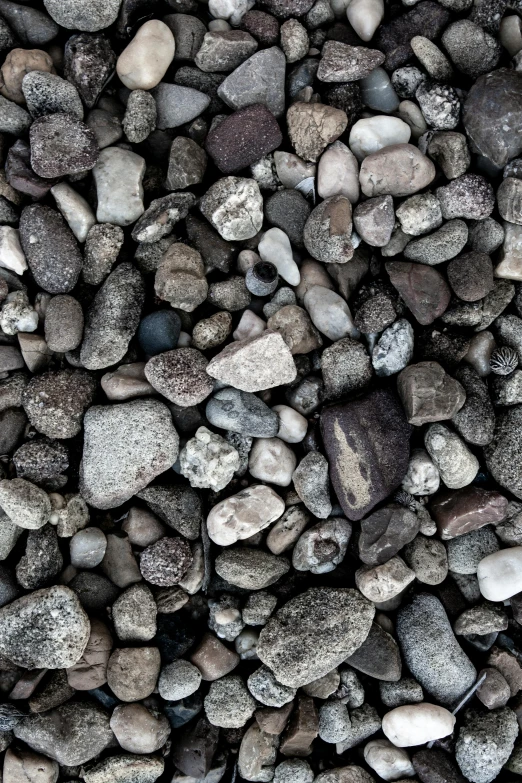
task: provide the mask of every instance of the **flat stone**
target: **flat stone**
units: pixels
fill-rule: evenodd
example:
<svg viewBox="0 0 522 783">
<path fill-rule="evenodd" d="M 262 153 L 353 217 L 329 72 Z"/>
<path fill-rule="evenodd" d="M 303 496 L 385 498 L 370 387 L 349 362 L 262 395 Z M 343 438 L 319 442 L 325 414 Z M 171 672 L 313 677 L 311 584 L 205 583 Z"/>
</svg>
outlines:
<svg viewBox="0 0 522 783">
<path fill-rule="evenodd" d="M 431 514 L 436 521 L 442 539 L 450 539 L 480 528 L 488 524 L 494 524 L 503 520 L 506 515 L 508 506 L 507 498 L 495 491 L 486 490 L 473 486 L 468 486 L 456 491 L 447 491 L 438 495 L 430 505 Z"/>
<path fill-rule="evenodd" d="M 290 565 L 286 558 L 281 558 L 258 549 L 243 547 L 225 549 L 215 560 L 215 572 L 229 583 L 238 587 L 249 590 L 261 590 L 277 582 L 289 570 Z"/>
<path fill-rule="evenodd" d="M 264 104 L 276 118 L 283 114 L 285 106 L 284 99 L 284 88 L 286 64 L 286 59 L 277 45 L 255 53 L 239 66 L 221 82 L 217 90 L 217 94 L 227 105 L 236 110 L 254 104 Z"/>
<path fill-rule="evenodd" d="M 361 521 L 361 532 L 358 543 L 360 559 L 366 564 L 371 565 L 381 564 L 393 557 L 407 544 L 414 539 L 419 531 L 420 523 L 415 513 L 407 508 L 394 503 L 386 506 L 374 512 Z"/>
<path fill-rule="evenodd" d="M 436 270 L 424 265 L 397 261 L 388 261 L 385 265 L 391 281 L 419 323 L 423 325 L 428 325 L 445 312 L 450 302 L 451 294 L 449 287 L 440 273 Z"/>
<path fill-rule="evenodd" d="M 446 373 L 440 364 L 436 362 L 420 362 L 404 369 L 397 378 L 397 388 L 406 412 L 406 416 L 409 423 L 420 427 L 425 423 L 450 419 L 462 408 L 466 398 L 465 392 L 461 384 Z"/>
<path fill-rule="evenodd" d="M 317 73 L 317 78 L 323 82 L 349 82 L 356 81 L 365 77 L 375 68 L 383 63 L 385 58 L 379 50 L 362 47 L 351 46 L 337 41 L 326 41 L 322 50 L 322 54 Z"/>
<path fill-rule="evenodd" d="M 37 118 L 31 126 L 29 133 L 31 152 L 31 166 L 37 175 L 48 178 L 60 177 L 66 175 L 77 174 L 93 168 L 99 156 L 99 150 L 92 130 L 70 113 L 56 113 Z"/>
<path fill-rule="evenodd" d="M 361 164 L 360 175 L 361 189 L 366 196 L 371 197 L 384 195 L 401 196 L 409 196 L 421 190 L 431 183 L 435 176 L 435 168 L 432 162 L 411 144 L 393 144 L 365 157 Z"/>
<path fill-rule="evenodd" d="M 211 98 L 203 92 L 184 85 L 161 82 L 152 93 L 157 105 L 157 114 L 156 127 L 161 130 L 176 128 L 192 121 L 206 110 L 209 106 Z"/>
<path fill-rule="evenodd" d="M 131 780 L 135 783 L 154 783 L 164 770 L 164 760 L 156 757 L 147 757 L 131 754 L 126 755 L 118 755 L 109 757 L 94 765 L 84 776 L 85 783 L 106 783 L 110 780 L 116 783 L 122 783 Z"/>
<path fill-rule="evenodd" d="M 357 670 L 379 681 L 393 682 L 399 680 L 401 676 L 401 658 L 399 648 L 393 637 L 381 628 L 378 624 L 374 622 L 367 638 L 356 652 L 346 659 L 347 664 Z"/>
</svg>

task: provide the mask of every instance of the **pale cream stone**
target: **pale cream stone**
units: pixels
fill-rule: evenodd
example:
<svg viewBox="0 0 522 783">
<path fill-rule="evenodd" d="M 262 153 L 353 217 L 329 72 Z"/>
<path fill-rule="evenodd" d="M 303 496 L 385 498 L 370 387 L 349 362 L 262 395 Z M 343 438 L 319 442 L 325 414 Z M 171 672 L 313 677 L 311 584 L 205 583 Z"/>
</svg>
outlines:
<svg viewBox="0 0 522 783">
<path fill-rule="evenodd" d="M 274 490 L 264 485 L 253 485 L 222 501 L 212 508 L 207 518 L 207 525 L 209 537 L 217 544 L 221 546 L 229 546 L 239 540 L 248 538 L 264 529 L 281 516 L 285 509 L 284 501 Z"/>
<path fill-rule="evenodd" d="M 349 22 L 355 31 L 363 41 L 370 41 L 382 20 L 384 15 L 384 4 L 383 0 L 352 0 L 348 4 L 346 13 Z"/>
<path fill-rule="evenodd" d="M 140 28 L 130 43 L 119 56 L 116 67 L 117 74 L 124 85 L 131 90 L 139 89 L 149 90 L 157 86 L 165 74 L 174 57 L 175 51 L 175 40 L 170 28 L 164 23 L 157 19 L 146 21 Z"/>
<path fill-rule="evenodd" d="M 382 719 L 382 729 L 385 736 L 398 748 L 422 745 L 427 742 L 445 737 L 452 733 L 456 720 L 450 711 L 440 706 L 422 702 L 424 703 L 410 704 L 398 707 L 387 713 Z"/>
<path fill-rule="evenodd" d="M 517 546 L 498 551 L 484 558 L 478 565 L 477 576 L 481 593 L 487 600 L 497 602 L 504 601 L 522 591 L 522 546 Z"/>
</svg>

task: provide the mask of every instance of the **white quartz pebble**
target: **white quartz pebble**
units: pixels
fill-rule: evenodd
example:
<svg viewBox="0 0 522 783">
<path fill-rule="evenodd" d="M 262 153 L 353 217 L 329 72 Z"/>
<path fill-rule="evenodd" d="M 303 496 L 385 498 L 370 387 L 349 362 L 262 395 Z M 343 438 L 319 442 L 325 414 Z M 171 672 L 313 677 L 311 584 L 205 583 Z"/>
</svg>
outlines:
<svg viewBox="0 0 522 783">
<path fill-rule="evenodd" d="M 247 309 L 243 313 L 235 331 L 233 332 L 232 336 L 234 340 L 239 341 L 257 336 L 263 332 L 267 327 L 266 322 L 257 315 L 251 310 Z"/>
<path fill-rule="evenodd" d="M 399 118 L 386 115 L 377 115 L 372 117 L 360 119 L 351 128 L 349 139 L 349 147 L 357 159 L 361 161 L 368 155 L 394 144 L 410 142 L 411 130 L 409 125 Z"/>
<path fill-rule="evenodd" d="M 336 141 L 328 147 L 319 160 L 317 178 L 317 192 L 322 199 L 337 195 L 342 195 L 348 198 L 352 204 L 357 203 L 359 196 L 359 168 L 357 160 L 351 150 L 343 142 Z"/>
<path fill-rule="evenodd" d="M 274 490 L 264 485 L 251 485 L 246 489 L 221 501 L 212 508 L 207 518 L 207 525 L 209 537 L 217 544 L 221 546 L 229 546 L 239 540 L 249 538 L 264 529 L 281 516 L 285 509 L 285 503 Z"/>
<path fill-rule="evenodd" d="M 440 479 L 439 471 L 425 449 L 414 449 L 411 455 L 407 471 L 402 482 L 402 488 L 407 492 L 413 495 L 422 495 L 422 496 L 434 494 L 439 489 Z"/>
<path fill-rule="evenodd" d="M 208 7 L 209 11 L 215 18 L 227 20 L 233 26 L 239 26 L 242 18 L 254 5 L 255 0 L 209 0 Z"/>
<path fill-rule="evenodd" d="M 76 533 L 70 540 L 70 550 L 71 564 L 77 568 L 93 568 L 99 565 L 103 559 L 107 546 L 107 540 L 105 535 L 102 530 L 96 527 L 88 527 Z"/>
<path fill-rule="evenodd" d="M 349 22 L 360 38 L 364 41 L 370 41 L 382 20 L 384 15 L 384 4 L 383 0 L 351 0 L 348 5 L 346 13 Z"/>
<path fill-rule="evenodd" d="M 175 51 L 175 40 L 170 28 L 162 21 L 155 19 L 146 22 L 141 26 L 132 40 L 119 56 L 116 67 L 117 73 L 123 84 L 130 90 L 149 90 L 157 86 L 165 74 L 174 57 Z"/>
<path fill-rule="evenodd" d="M 383 734 L 398 748 L 421 745 L 427 742 L 445 737 L 452 733 L 456 719 L 449 710 L 437 705 L 426 703 L 417 703 L 397 707 L 389 712 L 383 717 L 382 725 Z"/>
<path fill-rule="evenodd" d="M 517 546 L 498 551 L 485 557 L 478 565 L 477 576 L 481 593 L 487 600 L 497 602 L 503 601 L 522 591 L 522 546 Z"/>
<path fill-rule="evenodd" d="M 358 338 L 360 334 L 354 323 L 347 303 L 339 294 L 322 286 L 314 286 L 307 291 L 304 297 L 304 305 L 309 314 L 312 321 L 318 330 L 334 342 L 346 337 Z"/>
<path fill-rule="evenodd" d="M 261 438 L 255 440 L 249 455 L 249 472 L 256 479 L 281 486 L 288 486 L 291 482 L 297 462 L 295 454 L 280 438 Z"/>
<path fill-rule="evenodd" d="M 142 180 L 145 172 L 145 160 L 134 152 L 116 147 L 107 147 L 101 150 L 97 163 L 93 169 L 93 176 L 95 181 L 98 200 L 97 219 L 99 223 L 110 223 L 121 226 L 126 226 L 135 222 L 144 212 Z"/>
<path fill-rule="evenodd" d="M 307 419 L 297 411 L 286 405 L 277 405 L 272 408 L 279 416 L 279 430 L 276 436 L 287 443 L 298 443 L 302 441 L 306 434 L 308 426 Z"/>
<path fill-rule="evenodd" d="M 20 275 L 28 268 L 26 259 L 21 246 L 19 236 L 18 230 L 9 226 L 0 226 L 0 266 Z"/>
<path fill-rule="evenodd" d="M 291 245 L 287 234 L 279 228 L 274 227 L 265 232 L 258 246 L 258 253 L 263 261 L 272 263 L 276 268 L 280 276 L 292 286 L 298 285 L 300 281 L 300 274 L 299 269 L 293 258 Z"/>
<path fill-rule="evenodd" d="M 96 224 L 96 217 L 88 202 L 66 182 L 60 182 L 51 188 L 51 192 L 56 202 L 58 208 L 78 241 L 82 243 L 86 240 L 88 233 L 92 226 Z"/>
<path fill-rule="evenodd" d="M 387 739 L 377 739 L 369 741 L 364 748 L 364 758 L 366 762 L 377 774 L 381 778 L 387 781 L 394 781 L 409 777 L 413 777 L 416 774 L 407 752 L 395 746 Z"/>
</svg>

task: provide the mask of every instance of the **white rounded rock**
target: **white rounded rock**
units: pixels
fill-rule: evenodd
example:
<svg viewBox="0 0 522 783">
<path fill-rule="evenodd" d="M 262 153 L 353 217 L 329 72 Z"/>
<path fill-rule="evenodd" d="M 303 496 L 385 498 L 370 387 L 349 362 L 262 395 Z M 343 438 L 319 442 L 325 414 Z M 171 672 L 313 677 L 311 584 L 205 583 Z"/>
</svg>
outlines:
<svg viewBox="0 0 522 783">
<path fill-rule="evenodd" d="M 317 192 L 322 199 L 337 195 L 342 195 L 348 198 L 352 204 L 357 203 L 359 196 L 359 179 L 358 175 L 359 169 L 357 160 L 352 151 L 343 142 L 336 141 L 328 147 L 319 160 L 317 178 Z"/>
<path fill-rule="evenodd" d="M 360 334 L 355 325 L 346 301 L 337 293 L 322 286 L 314 286 L 306 292 L 304 299 L 304 305 L 309 314 L 312 321 L 318 330 L 334 342 L 346 337 L 358 338 Z"/>
<path fill-rule="evenodd" d="M 264 485 L 252 485 L 246 489 L 220 502 L 212 508 L 207 518 L 207 525 L 209 537 L 217 544 L 221 546 L 229 546 L 239 540 L 249 538 L 267 527 L 281 516 L 286 508 L 284 502 L 274 490 Z"/>
<path fill-rule="evenodd" d="M 274 227 L 265 232 L 258 246 L 258 251 L 260 256 L 263 261 L 272 263 L 276 268 L 280 276 L 290 285 L 297 286 L 300 281 L 300 274 L 299 269 L 293 258 L 292 250 L 289 238 L 285 232 L 278 228 Z"/>
<path fill-rule="evenodd" d="M 346 14 L 349 22 L 359 37 L 364 41 L 370 41 L 382 20 L 384 15 L 384 4 L 383 0 L 351 0 L 347 6 Z"/>
<path fill-rule="evenodd" d="M 279 420 L 279 430 L 276 436 L 287 443 L 298 443 L 302 441 L 306 434 L 308 426 L 308 421 L 301 413 L 286 405 L 276 405 L 271 409 L 278 414 Z"/>
<path fill-rule="evenodd" d="M 437 705 L 426 703 L 418 703 L 397 707 L 389 712 L 383 717 L 382 724 L 383 733 L 396 747 L 400 748 L 421 745 L 428 742 L 445 737 L 452 733 L 456 720 L 454 715 L 449 710 Z"/>
<path fill-rule="evenodd" d="M 442 424 L 437 423 L 430 425 L 425 433 L 424 440 L 425 446 L 440 474 L 441 479 L 449 489 L 459 489 L 472 483 L 479 469 L 479 463 L 477 458 L 469 449 L 464 441 L 454 432 Z"/>
<path fill-rule="evenodd" d="M 18 230 L 10 226 L 0 226 L 0 267 L 13 271 L 15 274 L 22 275 L 28 267 L 26 259 L 20 243 L 19 234 Z"/>
<path fill-rule="evenodd" d="M 411 135 L 411 129 L 409 125 L 399 118 L 386 115 L 377 115 L 372 117 L 360 119 L 351 128 L 349 139 L 349 147 L 356 158 L 361 161 L 368 155 L 378 151 L 387 146 L 400 143 L 407 143 Z"/>
<path fill-rule="evenodd" d="M 242 18 L 254 5 L 255 0 L 209 0 L 208 7 L 210 13 L 216 18 L 226 20 L 233 26 L 239 26 Z"/>
<path fill-rule="evenodd" d="M 378 739 L 368 742 L 364 748 L 364 758 L 366 762 L 377 774 L 382 779 L 388 781 L 395 781 L 405 778 L 412 777 L 416 774 L 407 752 L 395 746 L 388 739 Z"/>
<path fill-rule="evenodd" d="M 430 495 L 435 493 L 439 489 L 440 481 L 440 473 L 427 452 L 423 449 L 415 449 L 411 456 L 407 471 L 402 483 L 402 488 L 407 492 L 413 495 Z"/>
<path fill-rule="evenodd" d="M 86 240 L 88 233 L 92 226 L 96 224 L 96 218 L 88 202 L 66 182 L 60 182 L 51 188 L 51 192 L 56 202 L 58 208 L 78 241 L 82 243 Z"/>
<path fill-rule="evenodd" d="M 254 478 L 281 486 L 288 486 L 291 482 L 297 462 L 294 452 L 279 438 L 260 438 L 255 441 L 249 455 L 249 471 Z"/>
<path fill-rule="evenodd" d="M 98 223 L 110 223 L 121 226 L 127 226 L 136 221 L 143 213 L 145 209 L 143 201 L 144 192 L 142 182 L 145 171 L 145 159 L 131 151 L 116 147 L 106 147 L 101 151 L 97 162 L 93 169 L 93 175 L 95 182 L 98 201 L 97 216 Z"/>
<path fill-rule="evenodd" d="M 165 74 L 174 57 L 175 51 L 175 41 L 171 30 L 165 23 L 156 19 L 145 21 L 132 40 L 119 56 L 116 66 L 117 74 L 124 85 L 131 90 L 149 90 L 157 86 Z"/>
<path fill-rule="evenodd" d="M 485 557 L 478 565 L 477 575 L 480 591 L 486 600 L 497 602 L 504 601 L 522 591 L 522 546 L 517 546 L 498 551 Z"/>
</svg>

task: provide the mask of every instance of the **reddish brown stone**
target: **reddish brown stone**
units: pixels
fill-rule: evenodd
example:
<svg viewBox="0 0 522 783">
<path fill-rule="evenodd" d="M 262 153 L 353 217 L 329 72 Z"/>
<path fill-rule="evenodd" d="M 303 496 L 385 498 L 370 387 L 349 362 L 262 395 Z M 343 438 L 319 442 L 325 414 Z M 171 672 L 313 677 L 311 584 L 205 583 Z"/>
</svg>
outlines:
<svg viewBox="0 0 522 783">
<path fill-rule="evenodd" d="M 294 705 L 293 701 L 289 703 L 280 708 L 267 707 L 256 710 L 255 717 L 261 731 L 267 734 L 278 735 L 282 733 L 286 726 Z"/>
<path fill-rule="evenodd" d="M 444 541 L 480 528 L 485 525 L 498 523 L 506 516 L 508 501 L 504 496 L 495 491 L 489 491 L 470 485 L 461 489 L 444 491 L 437 494 L 432 502 L 430 507 L 431 513 L 437 524 L 439 533 Z"/>
<path fill-rule="evenodd" d="M 238 110 L 221 122 L 209 132 L 206 142 L 207 151 L 221 171 L 226 174 L 238 171 L 250 165 L 278 147 L 282 141 L 282 134 L 276 119 L 264 104 L 255 104 Z"/>
<path fill-rule="evenodd" d="M 176 767 L 186 775 L 198 779 L 204 778 L 209 773 L 212 761 L 217 748 L 219 736 L 219 728 L 212 725 L 204 718 L 200 718 L 196 724 L 182 732 L 174 732 L 173 738 L 174 742 L 172 753 L 172 758 Z"/>
<path fill-rule="evenodd" d="M 209 633 L 206 633 L 199 644 L 190 657 L 190 661 L 200 670 L 203 680 L 208 681 L 213 681 L 219 679 L 229 673 L 238 665 L 240 658 L 238 654 L 227 647 L 216 637 Z"/>
<path fill-rule="evenodd" d="M 431 324 L 434 320 L 442 315 L 448 307 L 451 297 L 450 289 L 443 277 L 437 270 L 430 266 L 408 262 L 391 261 L 386 263 L 386 269 L 394 286 L 418 322 L 423 325 Z"/>
<path fill-rule="evenodd" d="M 279 23 L 275 17 L 262 11 L 256 10 L 250 10 L 241 18 L 241 29 L 249 33 L 253 36 L 262 44 L 268 46 L 277 45 L 279 37 Z"/>
<path fill-rule="evenodd" d="M 319 725 L 318 714 L 313 699 L 310 697 L 304 696 L 299 699 L 297 707 L 293 714 L 289 725 L 283 737 L 280 747 L 280 751 L 283 755 L 294 757 L 303 757 L 308 756 L 311 752 L 311 744 L 318 734 Z"/>
</svg>

